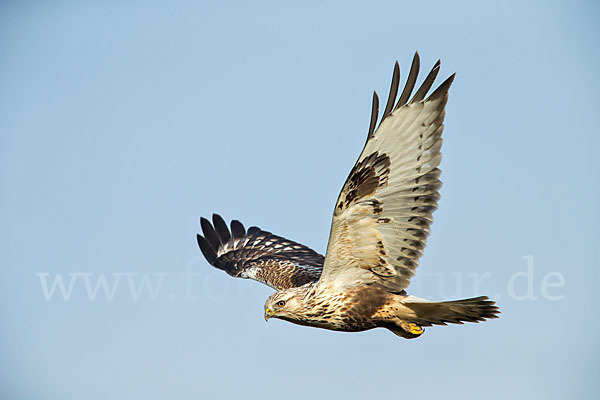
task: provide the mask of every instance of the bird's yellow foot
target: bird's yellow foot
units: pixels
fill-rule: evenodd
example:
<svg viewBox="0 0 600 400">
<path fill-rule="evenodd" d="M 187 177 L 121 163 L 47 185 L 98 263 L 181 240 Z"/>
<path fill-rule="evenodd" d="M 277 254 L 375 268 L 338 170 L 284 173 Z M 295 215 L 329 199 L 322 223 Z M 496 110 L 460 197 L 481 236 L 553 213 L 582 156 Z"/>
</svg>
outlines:
<svg viewBox="0 0 600 400">
<path fill-rule="evenodd" d="M 413 338 L 418 337 L 424 333 L 424 329 L 422 327 L 415 323 L 403 321 L 400 325 L 405 334 L 406 335 L 402 337 Z"/>
<path fill-rule="evenodd" d="M 408 339 L 412 339 L 416 338 L 420 336 L 424 333 L 424 328 L 415 323 L 412 323 L 404 321 L 399 321 L 395 327 L 386 327 L 394 333 L 399 336 Z"/>
<path fill-rule="evenodd" d="M 415 323 L 412 323 L 404 321 L 399 321 L 398 327 L 391 328 L 393 327 L 388 327 L 392 332 L 401 337 L 408 339 L 412 339 L 416 338 L 420 336 L 424 333 L 424 328 Z"/>
<path fill-rule="evenodd" d="M 406 331 L 414 335 L 420 335 L 424 333 L 424 329 L 420 326 L 414 323 L 407 323 L 405 327 Z"/>
</svg>

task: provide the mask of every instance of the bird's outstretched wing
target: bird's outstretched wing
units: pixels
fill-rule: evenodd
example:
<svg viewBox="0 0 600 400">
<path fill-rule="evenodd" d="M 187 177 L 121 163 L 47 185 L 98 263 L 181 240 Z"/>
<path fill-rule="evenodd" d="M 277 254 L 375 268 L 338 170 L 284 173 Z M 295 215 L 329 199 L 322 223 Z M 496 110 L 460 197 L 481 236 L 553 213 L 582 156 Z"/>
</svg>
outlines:
<svg viewBox="0 0 600 400">
<path fill-rule="evenodd" d="M 203 217 L 200 221 L 203 235 L 197 234 L 198 244 L 204 256 L 211 265 L 226 272 L 231 276 L 252 279 L 263 283 L 277 290 L 300 286 L 310 282 L 315 282 L 319 279 L 324 261 L 324 257 L 311 249 L 305 246 L 262 230 L 256 227 L 250 227 L 247 232 L 242 224 L 236 220 L 231 220 L 231 232 L 220 215 L 213 214 L 213 225 Z"/>
<path fill-rule="evenodd" d="M 420 65 L 418 53 L 416 53 L 404 89 L 396 103 L 399 84 L 399 65 L 395 65 L 389 97 L 379 127 L 375 130 L 378 114 L 378 96 L 374 93 L 370 128 L 365 146 L 343 187 L 336 203 L 323 272 L 318 286 L 345 287 L 366 284 L 375 284 L 391 292 L 397 292 L 407 287 L 414 273 L 425 245 L 432 221 L 432 213 L 436 209 L 441 185 L 438 166 L 441 160 L 441 152 L 444 109 L 454 74 L 442 83 L 429 97 L 425 98 L 439 72 L 440 62 L 436 63 L 412 98 L 411 94 L 415 86 Z"/>
</svg>

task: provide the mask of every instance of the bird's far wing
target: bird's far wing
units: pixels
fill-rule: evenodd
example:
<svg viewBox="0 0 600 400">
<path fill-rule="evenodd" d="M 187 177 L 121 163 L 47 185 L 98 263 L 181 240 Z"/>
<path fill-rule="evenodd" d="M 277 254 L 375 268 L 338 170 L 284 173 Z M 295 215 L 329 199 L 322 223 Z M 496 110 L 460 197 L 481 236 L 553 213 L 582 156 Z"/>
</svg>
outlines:
<svg viewBox="0 0 600 400">
<path fill-rule="evenodd" d="M 395 65 L 389 98 L 379 126 L 375 131 L 378 114 L 378 96 L 374 93 L 370 130 L 365 147 L 348 177 L 336 202 L 325 262 L 319 285 L 345 287 L 372 283 L 394 293 L 407 287 L 414 273 L 425 245 L 432 221 L 432 213 L 436 209 L 441 185 L 439 165 L 441 158 L 442 135 L 445 105 L 454 74 L 441 84 L 429 97 L 425 98 L 439 71 L 439 60 L 411 99 L 419 69 L 419 56 L 416 52 L 404 90 L 396 103 L 399 84 L 399 65 Z"/>
<path fill-rule="evenodd" d="M 319 279 L 324 261 L 324 257 L 311 249 L 305 246 L 254 227 L 249 228 L 247 232 L 242 224 L 236 220 L 231 221 L 231 232 L 220 215 L 213 214 L 213 225 L 203 217 L 200 221 L 203 235 L 197 234 L 198 244 L 206 260 L 213 266 L 226 272 L 231 276 L 252 279 L 263 283 L 277 290 L 300 286 L 310 282 L 315 282 Z"/>
</svg>

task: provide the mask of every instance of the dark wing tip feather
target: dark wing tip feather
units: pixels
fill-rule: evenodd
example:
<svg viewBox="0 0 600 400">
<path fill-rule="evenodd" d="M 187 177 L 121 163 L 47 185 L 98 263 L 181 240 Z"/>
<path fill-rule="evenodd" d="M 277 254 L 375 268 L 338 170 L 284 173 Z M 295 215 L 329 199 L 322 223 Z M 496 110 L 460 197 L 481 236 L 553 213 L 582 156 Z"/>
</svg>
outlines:
<svg viewBox="0 0 600 400">
<path fill-rule="evenodd" d="M 236 220 L 232 220 L 230 224 L 231 232 L 234 239 L 239 239 L 244 237 L 246 233 L 245 229 L 243 225 L 240 221 Z"/>
<path fill-rule="evenodd" d="M 438 60 L 433 67 L 423 82 L 420 88 L 419 88 L 410 102 L 412 103 L 419 102 L 423 100 L 433 84 L 439 72 L 441 62 L 442 61 Z"/>
<path fill-rule="evenodd" d="M 204 237 L 199 234 L 197 234 L 197 241 L 200 249 L 202 253 L 206 259 L 210 264 L 214 266 L 216 265 L 217 255 L 210 243 Z"/>
<path fill-rule="evenodd" d="M 454 73 L 448 78 L 437 88 L 435 90 L 427 99 L 428 100 L 436 100 L 440 98 L 441 97 L 445 96 L 453 82 L 454 78 L 455 80 L 456 73 Z"/>
<path fill-rule="evenodd" d="M 415 52 L 405 87 L 404 88 L 396 106 L 395 109 L 397 109 L 407 103 L 413 90 L 417 80 L 420 67 L 420 58 L 418 52 Z"/>
<path fill-rule="evenodd" d="M 379 99 L 377 94 L 375 90 L 373 93 L 372 108 L 371 118 L 369 130 L 368 134 L 367 139 L 371 137 L 372 137 L 376 127 L 379 111 Z"/>
<path fill-rule="evenodd" d="M 210 245 L 214 250 L 218 249 L 220 245 L 220 241 L 213 227 L 209 221 L 201 216 L 200 221 L 201 228 L 204 236 Z"/>
<path fill-rule="evenodd" d="M 229 230 L 226 223 L 220 215 L 215 213 L 212 217 L 213 223 L 217 234 L 221 244 L 224 245 L 231 240 L 231 236 Z"/>
<path fill-rule="evenodd" d="M 382 120 L 384 119 L 392 112 L 397 95 L 398 90 L 399 86 L 400 74 L 400 69 L 398 61 L 396 61 L 394 66 L 393 75 L 387 102 L 382 118 Z"/>
<path fill-rule="evenodd" d="M 254 234 L 255 233 L 261 230 L 260 229 L 260 228 L 256 226 L 251 226 L 248 230 L 248 235 Z"/>
</svg>

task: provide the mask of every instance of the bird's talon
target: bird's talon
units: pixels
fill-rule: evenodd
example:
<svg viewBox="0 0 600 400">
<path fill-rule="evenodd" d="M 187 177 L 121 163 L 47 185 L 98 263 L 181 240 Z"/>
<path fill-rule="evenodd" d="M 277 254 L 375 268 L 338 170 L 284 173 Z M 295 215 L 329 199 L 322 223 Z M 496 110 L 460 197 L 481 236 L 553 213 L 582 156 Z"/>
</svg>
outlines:
<svg viewBox="0 0 600 400">
<path fill-rule="evenodd" d="M 415 335 L 421 335 L 424 331 L 424 329 L 418 325 L 414 323 L 409 323 L 408 326 L 408 332 Z"/>
</svg>

